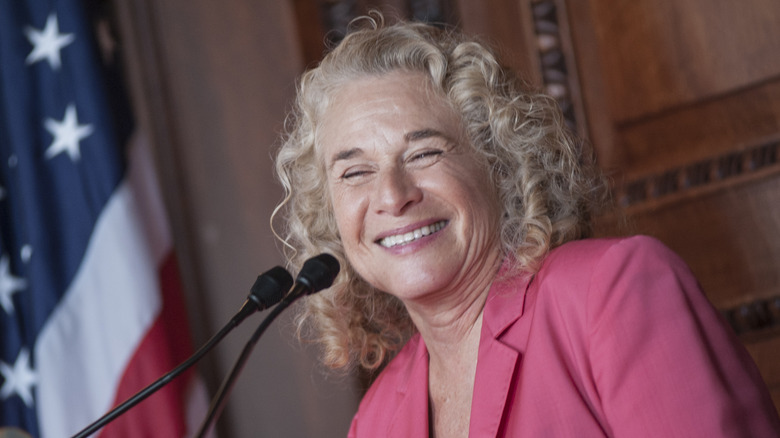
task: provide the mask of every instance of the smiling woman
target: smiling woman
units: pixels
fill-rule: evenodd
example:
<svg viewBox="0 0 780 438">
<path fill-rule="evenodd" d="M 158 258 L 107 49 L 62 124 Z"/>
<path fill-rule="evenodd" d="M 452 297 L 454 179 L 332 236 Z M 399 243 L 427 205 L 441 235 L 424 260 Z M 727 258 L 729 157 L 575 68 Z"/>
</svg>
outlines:
<svg viewBox="0 0 780 438">
<path fill-rule="evenodd" d="M 328 170 L 327 187 L 341 242 L 350 265 L 362 279 L 376 288 L 402 300 L 419 331 L 425 320 L 416 318 L 417 306 L 431 301 L 433 295 L 437 306 L 441 306 L 450 298 L 462 300 L 465 291 L 455 292 L 466 283 L 480 297 L 501 263 L 497 236 L 499 203 L 485 164 L 470 144 L 459 117 L 443 98 L 434 93 L 427 78 L 419 73 L 393 72 L 382 76 L 357 79 L 338 88 L 331 96 L 331 101 L 322 118 L 315 140 L 316 148 L 323 164 Z"/>
<path fill-rule="evenodd" d="M 317 66 L 301 78 L 296 103 L 277 157 L 277 173 L 288 194 L 276 212 L 285 211 L 285 241 L 289 263 L 296 271 L 305 259 L 326 250 L 338 257 L 344 269 L 330 290 L 308 298 L 297 322 L 322 347 L 324 364 L 336 368 L 383 369 L 368 391 L 352 424 L 350 436 L 691 436 L 772 436 L 780 432 L 780 422 L 753 363 L 704 297 L 684 263 L 659 242 L 642 236 L 625 239 L 589 239 L 590 219 L 606 203 L 606 185 L 586 145 L 570 137 L 553 99 L 530 91 L 499 65 L 489 48 L 456 32 L 414 23 L 389 25 L 366 17 Z"/>
</svg>

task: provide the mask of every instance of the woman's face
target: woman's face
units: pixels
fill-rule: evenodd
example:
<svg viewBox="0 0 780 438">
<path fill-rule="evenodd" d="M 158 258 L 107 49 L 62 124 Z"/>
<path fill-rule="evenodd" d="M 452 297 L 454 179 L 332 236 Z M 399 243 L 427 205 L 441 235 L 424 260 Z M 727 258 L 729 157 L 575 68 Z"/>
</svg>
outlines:
<svg viewBox="0 0 780 438">
<path fill-rule="evenodd" d="M 370 284 L 405 301 L 430 298 L 466 287 L 474 278 L 483 276 L 486 269 L 494 269 L 498 251 L 498 225 L 499 211 L 496 190 L 468 140 L 458 114 L 433 92 L 423 74 L 398 72 L 376 77 L 367 77 L 346 83 L 335 92 L 317 133 L 318 154 L 325 169 L 332 206 L 346 255 L 357 273 Z"/>
</svg>

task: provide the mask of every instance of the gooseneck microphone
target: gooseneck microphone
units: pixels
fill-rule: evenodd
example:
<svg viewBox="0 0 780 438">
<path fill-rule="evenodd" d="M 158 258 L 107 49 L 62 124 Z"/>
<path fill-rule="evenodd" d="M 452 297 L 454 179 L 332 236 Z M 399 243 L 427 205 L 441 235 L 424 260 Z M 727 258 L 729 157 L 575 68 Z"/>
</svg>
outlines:
<svg viewBox="0 0 780 438">
<path fill-rule="evenodd" d="M 242 307 L 231 320 L 229 323 L 235 327 L 247 317 L 256 312 L 264 310 L 280 302 L 283 297 L 293 284 L 293 280 L 288 271 L 280 266 L 276 266 L 262 274 L 258 277 L 250 290 L 250 293 Z"/>
<path fill-rule="evenodd" d="M 280 301 L 293 284 L 293 279 L 286 269 L 277 266 L 258 276 L 250 291 L 249 295 L 242 307 L 228 323 L 203 346 L 188 359 L 177 367 L 131 397 L 88 426 L 72 438 L 80 438 L 87 437 L 142 401 L 167 384 L 198 361 L 247 317 L 255 312 L 267 309 Z"/>
<path fill-rule="evenodd" d="M 252 350 L 265 330 L 280 313 L 300 297 L 318 292 L 323 289 L 330 287 L 335 279 L 340 269 L 338 261 L 332 255 L 324 253 L 306 260 L 302 267 L 291 290 L 271 312 L 265 318 L 247 343 L 213 399 L 208 412 L 196 436 L 202 438 L 210 429 L 213 423 L 221 413 L 228 395 L 231 391 L 236 380 L 246 363 Z"/>
</svg>

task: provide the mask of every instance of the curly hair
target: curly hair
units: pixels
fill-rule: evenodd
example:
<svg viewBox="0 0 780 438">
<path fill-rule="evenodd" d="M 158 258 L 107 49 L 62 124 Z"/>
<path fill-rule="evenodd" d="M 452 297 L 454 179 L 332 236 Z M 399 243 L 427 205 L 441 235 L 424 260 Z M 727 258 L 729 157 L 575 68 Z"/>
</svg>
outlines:
<svg viewBox="0 0 780 438">
<path fill-rule="evenodd" d="M 355 22 L 346 36 L 319 64 L 300 77 L 295 104 L 285 123 L 285 133 L 276 158 L 276 172 L 287 194 L 273 213 L 276 218 L 283 211 L 285 228 L 282 238 L 289 267 L 297 270 L 307 258 L 323 252 L 332 253 L 342 264 L 342 272 L 329 290 L 307 298 L 297 319 L 299 334 L 321 344 L 323 363 L 333 368 L 348 368 L 358 365 L 370 370 L 377 369 L 397 351 L 415 330 L 403 305 L 397 298 L 377 290 L 359 277 L 347 262 L 330 203 L 323 164 L 316 153 L 316 132 L 330 99 L 341 86 L 359 78 L 381 75 L 396 71 L 423 73 L 437 91 L 459 112 L 472 146 L 484 157 L 503 209 L 500 227 L 500 240 L 504 255 L 514 260 L 516 271 L 535 272 L 549 250 L 568 241 L 586 237 L 590 234 L 590 218 L 607 198 L 607 186 L 586 144 L 570 136 L 556 102 L 549 96 L 534 92 L 501 65 L 488 47 L 456 31 L 419 23 L 401 22 L 386 26 L 380 16 L 363 18 Z"/>
</svg>

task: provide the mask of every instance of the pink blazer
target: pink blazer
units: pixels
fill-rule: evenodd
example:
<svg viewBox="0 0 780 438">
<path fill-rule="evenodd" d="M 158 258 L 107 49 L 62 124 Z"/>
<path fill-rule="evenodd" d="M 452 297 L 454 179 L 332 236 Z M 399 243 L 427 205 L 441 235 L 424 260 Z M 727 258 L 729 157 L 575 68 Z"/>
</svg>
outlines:
<svg viewBox="0 0 780 438">
<path fill-rule="evenodd" d="M 655 239 L 640 236 L 626 239 L 588 240 L 569 243 L 552 251 L 534 279 L 513 277 L 493 283 L 485 306 L 470 421 L 470 437 L 780 437 L 780 419 L 753 361 L 700 291 L 700 287 L 682 260 Z M 416 334 L 382 372 L 362 400 L 349 432 L 349 437 L 428 437 L 427 351 L 423 340 Z"/>
</svg>

